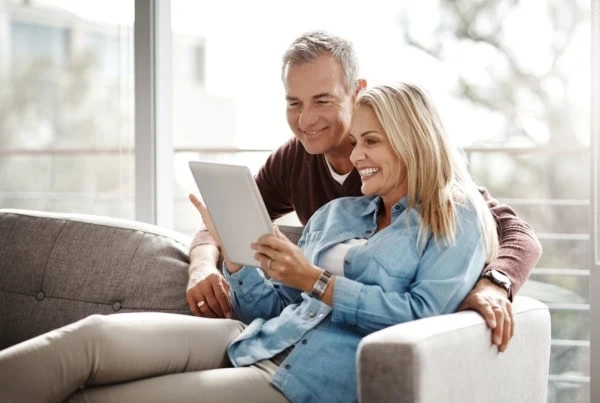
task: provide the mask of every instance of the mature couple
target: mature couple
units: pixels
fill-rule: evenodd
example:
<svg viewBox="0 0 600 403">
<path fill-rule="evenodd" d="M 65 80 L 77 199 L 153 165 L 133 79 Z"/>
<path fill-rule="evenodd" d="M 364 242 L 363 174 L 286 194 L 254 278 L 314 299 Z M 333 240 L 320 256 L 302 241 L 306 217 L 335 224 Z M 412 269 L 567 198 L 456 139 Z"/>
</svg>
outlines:
<svg viewBox="0 0 600 403">
<path fill-rule="evenodd" d="M 312 32 L 295 40 L 284 55 L 282 75 L 286 93 L 288 123 L 296 136 L 273 153 L 255 178 L 272 218 L 294 211 L 306 227 L 297 247 L 277 229 L 253 243 L 261 268 L 241 267 L 227 260 L 205 208 L 192 196 L 207 226 L 195 236 L 191 251 L 190 280 L 187 296 L 191 311 L 203 318 L 151 313 L 94 316 L 0 351 L 0 379 L 16 379 L 0 391 L 2 401 L 234 401 L 248 400 L 264 402 L 357 401 L 355 355 L 362 336 L 404 321 L 471 308 L 481 313 L 492 330 L 494 343 L 503 352 L 513 332 L 510 298 L 518 291 L 540 256 L 540 247 L 530 227 L 473 183 L 462 160 L 447 138 L 437 113 L 427 94 L 416 85 L 402 84 L 366 88 L 366 82 L 358 78 L 356 58 L 350 42 L 322 32 Z M 221 251 L 225 256 L 222 274 L 215 267 Z"/>
</svg>

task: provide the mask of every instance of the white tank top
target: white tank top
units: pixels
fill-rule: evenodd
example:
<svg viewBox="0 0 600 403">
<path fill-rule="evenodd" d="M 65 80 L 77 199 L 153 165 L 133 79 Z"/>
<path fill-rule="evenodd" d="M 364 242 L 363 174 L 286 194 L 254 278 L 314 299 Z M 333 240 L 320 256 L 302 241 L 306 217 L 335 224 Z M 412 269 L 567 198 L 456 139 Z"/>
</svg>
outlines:
<svg viewBox="0 0 600 403">
<path fill-rule="evenodd" d="M 331 272 L 333 275 L 344 276 L 344 259 L 349 250 L 353 247 L 363 245 L 367 243 L 367 239 L 351 239 L 341 243 L 340 243 L 328 249 L 321 254 L 316 265 L 320 268 Z"/>
</svg>

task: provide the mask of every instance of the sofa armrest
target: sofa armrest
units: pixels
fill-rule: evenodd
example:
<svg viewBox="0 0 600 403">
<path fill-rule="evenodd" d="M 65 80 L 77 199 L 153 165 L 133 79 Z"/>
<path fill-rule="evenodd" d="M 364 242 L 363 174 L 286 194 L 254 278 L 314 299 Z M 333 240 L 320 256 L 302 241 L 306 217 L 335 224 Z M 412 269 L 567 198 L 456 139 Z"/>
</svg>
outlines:
<svg viewBox="0 0 600 403">
<path fill-rule="evenodd" d="M 550 318 L 548 308 L 540 302 L 526 297 L 517 297 L 513 303 L 515 334 L 505 353 L 499 353 L 496 346 L 491 344 L 491 332 L 480 315 L 474 312 L 462 312 L 423 319 L 394 326 L 369 335 L 360 342 L 357 355 L 358 393 L 360 402 L 415 402 L 424 403 L 443 402 L 516 402 L 541 403 L 546 402 L 551 339 Z"/>
</svg>

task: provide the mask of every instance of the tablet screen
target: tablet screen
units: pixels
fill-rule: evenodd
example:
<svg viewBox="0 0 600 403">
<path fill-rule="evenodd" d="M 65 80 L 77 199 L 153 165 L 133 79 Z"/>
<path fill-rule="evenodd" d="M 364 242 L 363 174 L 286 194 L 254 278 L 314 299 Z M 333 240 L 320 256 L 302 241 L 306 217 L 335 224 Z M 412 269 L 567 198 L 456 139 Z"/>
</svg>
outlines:
<svg viewBox="0 0 600 403">
<path fill-rule="evenodd" d="M 255 181 L 247 166 L 209 162 L 190 161 L 189 165 L 201 195 L 214 223 L 214 225 L 229 259 L 234 263 L 257 267 L 261 264 L 254 259 L 255 251 L 251 249 L 250 245 L 263 235 L 271 233 L 272 229 L 271 221 Z"/>
</svg>

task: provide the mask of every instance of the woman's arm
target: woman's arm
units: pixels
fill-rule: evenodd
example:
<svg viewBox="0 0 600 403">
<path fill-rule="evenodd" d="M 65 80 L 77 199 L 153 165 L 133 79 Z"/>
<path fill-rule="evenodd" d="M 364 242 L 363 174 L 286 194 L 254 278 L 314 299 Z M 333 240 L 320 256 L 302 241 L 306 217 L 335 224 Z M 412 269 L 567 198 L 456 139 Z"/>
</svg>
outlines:
<svg viewBox="0 0 600 403">
<path fill-rule="evenodd" d="M 333 305 L 332 318 L 334 322 L 342 323 L 357 327 L 361 332 L 368 334 L 392 325 L 425 317 L 454 312 L 464 297 L 469 291 L 478 278 L 485 259 L 485 251 L 481 243 L 477 241 L 466 244 L 457 240 L 456 245 L 442 250 L 434 245 L 429 246 L 422 257 L 415 278 L 407 292 L 386 292 L 380 285 L 366 285 L 344 277 L 336 277 L 335 282 L 329 286 L 326 293 L 332 298 L 328 302 L 326 298 L 322 301 Z"/>
<path fill-rule="evenodd" d="M 259 268 L 251 267 L 244 267 L 235 273 L 230 273 L 224 264 L 223 270 L 224 276 L 230 286 L 232 307 L 238 318 L 243 322 L 248 323 L 257 318 L 261 318 L 268 319 L 279 315 L 284 308 L 288 305 L 297 302 L 301 299 L 300 295 L 301 291 L 267 279 Z"/>
</svg>

